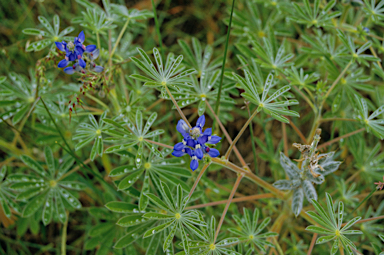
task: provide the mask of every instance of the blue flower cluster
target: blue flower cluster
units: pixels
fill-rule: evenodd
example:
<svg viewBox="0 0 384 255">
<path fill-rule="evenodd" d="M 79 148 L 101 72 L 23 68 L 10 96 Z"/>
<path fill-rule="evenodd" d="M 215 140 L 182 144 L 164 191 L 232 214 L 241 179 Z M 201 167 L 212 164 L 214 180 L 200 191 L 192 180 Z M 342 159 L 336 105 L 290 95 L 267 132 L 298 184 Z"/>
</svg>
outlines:
<svg viewBox="0 0 384 255">
<path fill-rule="evenodd" d="M 102 72 L 104 68 L 96 65 L 93 61 L 99 56 L 99 49 L 96 49 L 96 45 L 91 45 L 85 46 L 83 43 L 85 39 L 85 36 L 82 30 L 76 38 L 75 36 L 74 42 L 55 42 L 58 49 L 66 53 L 65 58 L 58 63 L 58 67 L 61 68 L 67 67 L 64 69 L 64 73 L 71 74 L 78 72 L 85 73 L 85 68 L 87 64 L 86 62 L 89 62 L 89 70 L 96 72 Z M 75 61 L 75 62 L 72 66 L 68 67 L 68 63 Z"/>
<path fill-rule="evenodd" d="M 219 150 L 210 147 L 206 144 L 217 144 L 222 138 L 218 136 L 212 135 L 212 129 L 210 128 L 205 129 L 203 133 L 202 129 L 205 123 L 205 116 L 203 115 L 198 118 L 195 128 L 190 128 L 184 120 L 179 120 L 176 130 L 181 133 L 183 137 L 183 141 L 176 144 L 173 150 L 172 155 L 178 157 L 188 154 L 191 158 L 190 168 L 194 171 L 198 168 L 199 164 L 198 160 L 201 160 L 204 156 L 204 154 L 207 154 L 211 157 L 216 157 L 220 155 Z"/>
</svg>

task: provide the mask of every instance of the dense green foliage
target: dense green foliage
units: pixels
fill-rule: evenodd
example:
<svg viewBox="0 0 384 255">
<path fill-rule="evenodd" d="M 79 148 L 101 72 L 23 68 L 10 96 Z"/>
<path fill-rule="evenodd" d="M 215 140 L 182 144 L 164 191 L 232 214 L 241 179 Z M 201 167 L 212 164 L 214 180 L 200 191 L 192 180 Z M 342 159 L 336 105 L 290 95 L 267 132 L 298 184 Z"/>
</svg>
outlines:
<svg viewBox="0 0 384 255">
<path fill-rule="evenodd" d="M 325 1 L 315 0 L 221 0 L 213 1 L 145 0 L 127 4 L 122 0 L 28 1 L 1 1 L 1 23 L 0 116 L 2 161 L 0 165 L 0 254 L 179 254 L 207 255 L 274 254 L 384 254 L 384 149 L 384 70 L 381 63 L 384 55 L 384 0 Z"/>
</svg>

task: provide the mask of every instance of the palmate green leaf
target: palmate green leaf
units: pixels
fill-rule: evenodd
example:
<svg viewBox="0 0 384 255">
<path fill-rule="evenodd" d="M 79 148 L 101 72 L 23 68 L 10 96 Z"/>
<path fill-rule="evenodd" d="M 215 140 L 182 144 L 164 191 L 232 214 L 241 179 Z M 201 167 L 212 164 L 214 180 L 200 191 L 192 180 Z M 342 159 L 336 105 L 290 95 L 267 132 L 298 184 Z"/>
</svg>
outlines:
<svg viewBox="0 0 384 255">
<path fill-rule="evenodd" d="M 144 178 L 144 179 L 141 192 L 140 194 L 139 203 L 139 210 L 141 211 L 145 210 L 149 202 L 149 200 L 147 196 L 144 195 L 148 193 L 149 193 L 149 186 L 150 176 L 149 171 L 146 171 Z"/>
<path fill-rule="evenodd" d="M 156 234 L 158 235 L 153 235 L 147 249 L 146 254 L 147 255 L 154 255 L 158 254 L 158 248 L 162 239 L 162 235 L 160 234 Z"/>
<path fill-rule="evenodd" d="M 337 236 L 333 234 L 334 235 L 331 235 L 320 237 L 316 240 L 316 244 L 320 244 L 328 242 L 334 240 Z"/>
<path fill-rule="evenodd" d="M 121 202 L 113 201 L 114 202 L 109 202 L 104 206 L 113 212 L 122 213 L 139 213 L 138 206 L 136 205 L 125 202 Z"/>
<path fill-rule="evenodd" d="M 262 110 L 266 113 L 270 115 L 274 118 L 282 122 L 289 123 L 289 120 L 281 115 L 294 116 L 298 117 L 300 116 L 297 112 L 291 111 L 286 109 L 287 106 L 298 104 L 298 101 L 294 100 L 288 100 L 284 102 L 274 102 L 276 99 L 290 90 L 290 86 L 285 86 L 274 93 L 271 97 L 267 98 L 268 93 L 272 86 L 273 82 L 273 77 L 272 73 L 269 74 L 265 82 L 261 99 L 258 92 L 257 86 L 253 78 L 254 74 L 252 75 L 248 70 L 244 70 L 245 78 L 243 78 L 239 75 L 235 75 L 237 80 L 246 92 L 241 94 L 244 98 L 250 101 L 258 106 L 258 110 Z"/>
<path fill-rule="evenodd" d="M 192 69 L 183 71 L 184 67 L 181 66 L 181 63 L 184 56 L 180 55 L 176 58 L 173 57 L 173 54 L 169 54 L 166 61 L 164 65 L 157 47 L 153 49 L 153 56 L 154 54 L 157 69 L 146 53 L 142 49 L 138 48 L 137 49 L 143 60 L 140 60 L 134 57 L 131 58 L 135 65 L 149 76 L 152 81 L 146 81 L 144 85 L 153 87 L 168 86 L 174 86 L 182 88 L 187 86 L 189 86 L 187 82 L 183 81 L 183 78 L 197 72 Z M 131 78 L 138 78 L 143 81 L 145 78 L 138 76 L 131 76 Z"/>
<path fill-rule="evenodd" d="M 58 188 L 57 192 L 60 192 L 61 196 L 74 208 L 76 209 L 80 209 L 82 207 L 80 201 L 69 192 L 66 190 L 62 188 Z"/>
<path fill-rule="evenodd" d="M 55 207 L 56 211 L 56 215 L 61 222 L 64 223 L 67 219 L 67 215 L 66 213 L 64 204 L 62 200 L 62 197 L 59 191 L 58 190 L 54 190 Z"/>
<path fill-rule="evenodd" d="M 118 190 L 124 190 L 129 188 L 130 187 L 137 181 L 144 171 L 144 169 L 141 169 L 131 174 L 126 177 L 120 182 L 118 186 Z"/>
<path fill-rule="evenodd" d="M 133 215 L 130 215 L 123 217 L 118 220 L 116 224 L 123 227 L 128 227 L 136 225 L 141 224 L 147 221 L 147 219 L 141 214 L 137 214 Z"/>
<path fill-rule="evenodd" d="M 37 196 L 35 195 L 39 194 L 44 191 L 44 187 L 39 187 L 37 188 L 32 188 L 22 192 L 17 195 L 16 198 L 17 201 L 25 201 L 32 197 Z"/>
<path fill-rule="evenodd" d="M 97 223 L 99 224 L 95 226 L 89 231 L 89 235 L 92 237 L 94 237 L 99 236 L 108 232 L 115 226 L 115 224 L 107 222 L 103 223 Z"/>
<path fill-rule="evenodd" d="M 155 227 L 148 230 L 144 233 L 143 238 L 146 238 L 153 235 L 158 233 L 164 230 L 170 226 L 175 223 L 176 220 L 170 220 L 165 223 Z"/>
<path fill-rule="evenodd" d="M 314 226 L 310 226 L 305 229 L 308 231 L 310 231 L 315 233 L 322 234 L 330 235 L 334 234 L 333 232 L 328 229 L 322 228 L 323 227 Z"/>
<path fill-rule="evenodd" d="M 5 197 L 1 192 L 0 195 L 0 204 L 4 213 L 8 219 L 9 218 L 11 217 L 11 211 L 9 206 L 8 205 L 7 201 Z"/>
<path fill-rule="evenodd" d="M 177 227 L 179 225 L 175 224 L 174 224 L 173 228 L 170 231 L 168 235 L 165 239 L 163 245 L 163 251 L 165 252 L 169 247 L 172 244 L 173 240 L 173 239 L 176 233 Z"/>
<path fill-rule="evenodd" d="M 43 167 L 30 157 L 26 155 L 22 155 L 20 158 L 26 165 L 32 169 L 37 173 L 43 177 L 47 177 L 47 174 L 43 168 Z"/>
<path fill-rule="evenodd" d="M 135 171 L 139 169 L 135 166 L 129 165 L 123 165 L 125 166 L 120 166 L 112 170 L 109 175 L 111 177 L 118 177 Z"/>
<path fill-rule="evenodd" d="M 25 207 L 22 213 L 23 218 L 24 217 L 28 217 L 35 213 L 43 204 L 46 199 L 46 198 L 48 191 L 49 190 L 45 190 L 43 193 L 37 196 L 28 203 Z"/>
<path fill-rule="evenodd" d="M 132 227 L 127 233 L 116 242 L 114 248 L 117 249 L 121 249 L 126 247 L 133 243 L 136 240 L 141 237 L 146 230 L 150 228 L 153 224 L 154 223 L 150 221 L 141 225 Z"/>
<path fill-rule="evenodd" d="M 50 147 L 45 147 L 44 151 L 45 155 L 46 162 L 48 166 L 48 169 L 52 177 L 54 174 L 56 169 L 55 167 L 55 163 L 52 151 Z"/>
<path fill-rule="evenodd" d="M 173 215 L 169 215 L 158 213 L 151 212 L 149 213 L 145 213 L 143 216 L 144 218 L 160 220 L 163 220 L 175 218 L 175 216 Z"/>
<path fill-rule="evenodd" d="M 54 208 L 53 195 L 53 191 L 50 191 L 46 197 L 46 199 L 43 210 L 42 219 L 43 223 L 45 226 L 49 224 L 52 218 Z"/>
</svg>

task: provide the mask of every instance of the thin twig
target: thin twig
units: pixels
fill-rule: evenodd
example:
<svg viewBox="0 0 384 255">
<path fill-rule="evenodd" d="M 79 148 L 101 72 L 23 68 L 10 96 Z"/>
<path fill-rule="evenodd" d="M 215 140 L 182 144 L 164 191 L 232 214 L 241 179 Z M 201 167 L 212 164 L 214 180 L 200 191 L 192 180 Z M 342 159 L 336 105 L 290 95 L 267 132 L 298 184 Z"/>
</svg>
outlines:
<svg viewBox="0 0 384 255">
<path fill-rule="evenodd" d="M 228 159 L 231 152 L 233 148 L 233 147 L 237 142 L 248 126 L 249 124 L 257 114 L 259 112 L 259 108 L 257 108 L 250 117 L 247 121 L 243 126 L 242 128 L 233 141 L 229 147 L 225 155 L 225 158 Z"/>
<path fill-rule="evenodd" d="M 310 244 L 310 247 L 309 247 L 307 255 L 311 255 L 313 249 L 318 235 L 317 233 L 314 233 Z"/>
<path fill-rule="evenodd" d="M 211 106 L 207 100 L 206 99 L 206 103 L 211 112 L 219 125 L 228 142 L 231 144 L 233 143 L 232 139 L 231 138 L 226 130 L 224 126 L 218 117 L 214 112 Z M 233 149 L 236 155 L 243 167 L 247 165 L 244 159 L 240 153 L 235 145 L 234 145 Z"/>
<path fill-rule="evenodd" d="M 284 144 L 284 152 L 285 156 L 289 157 L 288 156 L 288 142 L 286 130 L 286 124 L 283 122 L 281 123 L 282 125 L 283 140 Z"/>
<path fill-rule="evenodd" d="M 214 163 L 220 165 L 229 169 L 239 174 L 244 173 L 246 178 L 250 179 L 251 180 L 260 186 L 269 191 L 273 193 L 277 197 L 281 199 L 285 199 L 285 193 L 284 193 L 276 188 L 275 187 L 254 174 L 252 172 L 244 170 L 244 168 L 242 168 L 226 160 L 225 160 L 218 158 L 211 158 L 212 163 Z"/>
<path fill-rule="evenodd" d="M 165 99 L 161 98 L 159 99 L 149 106 L 146 110 L 147 111 L 149 111 L 153 108 L 158 104 L 164 101 L 164 100 Z"/>
<path fill-rule="evenodd" d="M 286 117 L 289 121 L 291 123 L 289 123 L 291 126 L 293 128 L 300 138 L 302 140 L 303 144 L 308 144 L 307 140 L 300 130 L 297 127 L 288 117 Z"/>
<path fill-rule="evenodd" d="M 222 215 L 219 222 L 215 235 L 213 244 L 214 243 L 216 243 L 216 241 L 218 234 L 220 230 L 226 214 L 228 210 L 230 204 L 237 189 L 241 181 L 244 176 L 244 174 L 239 174 L 231 192 L 229 199 L 228 199 Z"/>
<path fill-rule="evenodd" d="M 186 123 L 189 127 L 190 128 L 192 128 L 191 124 L 189 122 L 178 105 L 169 89 L 168 88 L 167 86 L 164 86 L 167 92 L 176 108 L 182 118 Z"/>
<path fill-rule="evenodd" d="M 232 199 L 232 203 L 240 202 L 249 201 L 267 198 L 271 198 L 275 197 L 275 195 L 271 193 L 265 193 L 267 194 L 262 194 L 247 196 L 242 197 L 238 198 L 234 198 Z M 198 208 L 202 208 L 210 206 L 214 206 L 227 203 L 229 201 L 227 200 L 220 200 L 222 201 L 217 201 L 208 203 L 191 206 L 186 208 L 186 210 L 196 209 Z"/>
<path fill-rule="evenodd" d="M 168 145 L 154 141 L 148 139 L 144 139 L 144 141 L 154 144 L 164 147 L 168 148 L 173 149 L 173 146 Z"/>
<path fill-rule="evenodd" d="M 320 145 L 319 147 L 318 145 L 318 150 L 319 150 L 328 146 L 340 140 L 345 138 L 356 134 L 364 131 L 365 129 L 366 128 L 361 128 L 361 129 L 354 131 L 339 137 Z"/>
<path fill-rule="evenodd" d="M 206 164 L 206 166 L 205 164 L 197 177 L 189 194 L 189 198 L 191 197 L 199 182 L 206 169 L 207 169 L 210 164 Z"/>
</svg>

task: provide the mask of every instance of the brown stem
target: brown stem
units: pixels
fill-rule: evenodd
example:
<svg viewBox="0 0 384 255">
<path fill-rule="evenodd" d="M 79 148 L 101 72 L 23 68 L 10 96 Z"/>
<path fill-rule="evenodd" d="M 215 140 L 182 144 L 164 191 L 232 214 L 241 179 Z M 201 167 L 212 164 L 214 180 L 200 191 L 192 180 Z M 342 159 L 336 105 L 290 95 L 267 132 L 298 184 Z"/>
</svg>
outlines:
<svg viewBox="0 0 384 255">
<path fill-rule="evenodd" d="M 201 178 L 205 171 L 208 167 L 211 164 L 208 164 L 204 165 L 204 166 L 197 177 L 190 192 L 188 196 L 189 196 L 189 198 L 191 197 Z"/>
<path fill-rule="evenodd" d="M 213 244 L 214 243 L 216 243 L 216 241 L 218 234 L 220 230 L 226 214 L 228 210 L 230 204 L 237 189 L 241 181 L 244 176 L 244 174 L 239 174 L 231 192 L 229 199 L 228 199 L 222 215 L 219 222 L 215 235 Z"/>
<path fill-rule="evenodd" d="M 319 150 L 328 146 L 342 139 L 356 134 L 361 132 L 365 130 L 365 128 L 361 128 L 361 129 L 354 131 L 339 137 L 318 146 L 318 150 Z"/>
<path fill-rule="evenodd" d="M 281 199 L 285 199 L 285 194 L 281 191 L 276 188 L 272 185 L 266 182 L 251 172 L 247 171 L 240 167 L 226 160 L 224 160 L 217 158 L 212 158 L 211 161 L 216 164 L 220 165 L 229 169 L 239 174 L 243 173 L 244 175 L 245 173 L 245 177 L 251 180 L 260 186 L 269 191 L 273 193 L 277 197 Z"/>
<path fill-rule="evenodd" d="M 206 103 L 211 112 L 219 125 L 223 133 L 230 144 L 234 143 L 233 142 L 231 138 L 226 130 L 224 126 L 218 117 L 214 112 L 214 111 L 208 101 L 206 99 Z M 236 146 L 234 146 L 233 149 L 236 155 L 243 167 L 246 166 L 248 167 L 244 159 L 238 150 Z"/>
<path fill-rule="evenodd" d="M 164 101 L 164 100 L 165 99 L 161 98 L 159 99 L 149 106 L 146 110 L 147 111 L 151 110 L 153 108 L 158 104 Z"/>
<path fill-rule="evenodd" d="M 154 144 L 164 147 L 168 148 L 173 149 L 173 146 L 168 145 L 154 141 L 148 139 L 144 139 L 144 141 Z"/>
<path fill-rule="evenodd" d="M 255 200 L 267 198 L 271 198 L 275 197 L 275 195 L 271 193 L 265 193 L 267 194 L 262 194 L 247 196 L 242 197 L 238 198 L 233 198 L 232 201 L 233 203 L 237 202 L 241 202 Z M 214 206 L 227 203 L 229 201 L 227 200 L 220 200 L 222 201 L 217 201 L 208 203 L 191 206 L 186 208 L 186 210 L 201 208 L 207 207 L 210 206 Z"/>
<path fill-rule="evenodd" d="M 78 165 L 71 170 L 61 176 L 57 181 L 63 180 L 65 178 L 75 172 L 79 170 L 80 169 L 80 165 Z M 83 164 L 85 165 L 91 162 L 91 159 L 88 159 L 84 161 Z"/>
<path fill-rule="evenodd" d="M 308 144 L 307 141 L 307 140 L 300 130 L 297 127 L 288 117 L 286 117 L 289 121 L 291 123 L 289 123 L 295 131 L 300 138 L 302 140 L 303 144 Z"/>
<path fill-rule="evenodd" d="M 361 220 L 357 221 L 356 224 L 361 223 L 367 222 L 375 220 L 384 219 L 384 215 L 379 216 L 375 217 L 374 217 Z M 341 225 L 342 227 L 346 225 L 347 223 L 348 222 L 344 223 Z"/>
<path fill-rule="evenodd" d="M 294 90 L 298 93 L 299 93 L 312 109 L 315 113 L 316 112 L 316 108 L 315 107 L 309 98 L 300 90 L 295 86 L 293 86 Z"/>
<path fill-rule="evenodd" d="M 308 250 L 308 251 L 307 255 L 311 255 L 312 251 L 316 241 L 318 235 L 319 234 L 315 233 L 314 234 L 311 241 L 310 246 Z"/>
<path fill-rule="evenodd" d="M 253 119 L 259 111 L 259 108 L 257 108 L 253 113 L 250 118 L 248 118 L 247 122 L 244 124 L 242 128 L 233 141 L 227 151 L 225 155 L 225 158 L 228 159 L 231 152 L 234 146 L 237 142 L 248 126 L 249 124 Z"/>
<path fill-rule="evenodd" d="M 191 124 L 188 121 L 180 108 L 174 98 L 167 86 L 164 86 L 167 92 L 176 108 L 182 118 L 186 123 L 189 127 L 190 128 L 192 128 Z"/>
</svg>

